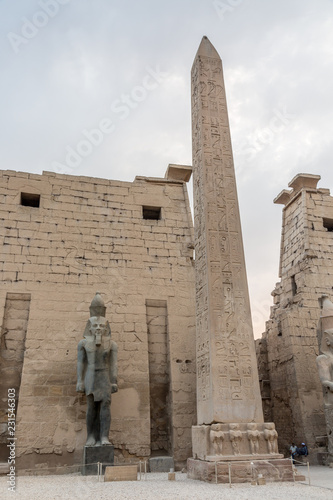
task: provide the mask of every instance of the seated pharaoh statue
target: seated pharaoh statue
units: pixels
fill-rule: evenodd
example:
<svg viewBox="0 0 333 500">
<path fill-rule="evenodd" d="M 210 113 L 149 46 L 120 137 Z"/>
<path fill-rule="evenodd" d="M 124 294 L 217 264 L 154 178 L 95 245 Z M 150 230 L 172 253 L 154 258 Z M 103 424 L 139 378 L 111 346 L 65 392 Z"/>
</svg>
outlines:
<svg viewBox="0 0 333 500">
<path fill-rule="evenodd" d="M 322 306 L 322 311 L 319 329 L 318 330 L 320 345 L 320 354 L 317 358 L 317 365 L 320 379 L 322 383 L 324 391 L 324 399 L 325 405 L 333 405 L 333 305 L 326 295 L 321 298 Z"/>
<path fill-rule="evenodd" d="M 86 446 L 92 446 L 107 445 L 111 444 L 109 440 L 109 433 L 111 421 L 111 413 L 110 409 L 111 401 L 111 393 L 117 392 L 117 345 L 111 338 L 111 331 L 109 323 L 105 317 L 106 308 L 99 292 L 97 292 L 90 306 L 90 317 L 87 323 L 84 333 L 84 338 L 78 343 L 77 374 L 77 392 L 85 392 L 87 399 L 87 411 L 86 415 L 87 435 Z"/>
</svg>

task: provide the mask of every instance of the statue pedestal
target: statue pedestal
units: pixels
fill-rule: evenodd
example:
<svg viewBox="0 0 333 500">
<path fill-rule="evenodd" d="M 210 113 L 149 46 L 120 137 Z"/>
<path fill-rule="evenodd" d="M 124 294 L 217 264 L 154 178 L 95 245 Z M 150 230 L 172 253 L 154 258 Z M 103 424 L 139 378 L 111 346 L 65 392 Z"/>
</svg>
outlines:
<svg viewBox="0 0 333 500">
<path fill-rule="evenodd" d="M 324 406 L 324 410 L 326 421 L 327 432 L 328 440 L 328 461 L 331 463 L 333 460 L 333 404 L 325 404 Z M 333 401 L 333 395 L 331 392 L 330 396 Z"/>
<path fill-rule="evenodd" d="M 98 462 L 102 463 L 102 473 L 104 474 L 106 466 L 113 466 L 114 462 L 114 445 L 102 445 L 98 446 L 84 446 L 83 463 L 83 468 L 82 475 L 98 475 L 98 468 L 97 464 Z"/>
</svg>

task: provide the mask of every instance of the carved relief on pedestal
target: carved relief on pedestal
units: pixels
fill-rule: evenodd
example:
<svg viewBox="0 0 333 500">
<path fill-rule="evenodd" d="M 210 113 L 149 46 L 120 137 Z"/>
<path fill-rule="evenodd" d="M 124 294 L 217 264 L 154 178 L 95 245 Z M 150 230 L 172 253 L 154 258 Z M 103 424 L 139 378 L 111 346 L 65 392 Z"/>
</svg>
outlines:
<svg viewBox="0 0 333 500">
<path fill-rule="evenodd" d="M 194 426 L 192 429 L 192 443 L 194 456 L 204 460 L 214 461 L 215 460 L 240 460 L 282 458 L 283 456 L 277 453 L 275 446 L 276 444 L 276 432 L 273 423 L 265 424 L 267 423 L 248 422 L 250 423 L 224 423 L 216 423 L 209 425 Z M 272 451 L 268 451 L 268 442 L 270 443 Z M 266 438 L 264 434 L 266 430 Z"/>
<path fill-rule="evenodd" d="M 217 455 L 222 455 L 223 453 L 223 442 L 225 437 L 225 433 L 222 430 L 222 425 L 220 424 L 212 424 L 210 430 L 210 441 L 213 447 L 214 453 Z"/>
<path fill-rule="evenodd" d="M 240 445 L 243 437 L 243 433 L 239 430 L 239 424 L 233 423 L 229 425 L 229 435 L 234 455 L 240 455 Z"/>
<path fill-rule="evenodd" d="M 274 454 L 278 453 L 278 446 L 277 441 L 278 435 L 276 430 L 275 429 L 275 424 L 273 423 L 265 423 L 264 426 L 264 437 L 267 442 L 268 450 L 269 454 Z"/>
<path fill-rule="evenodd" d="M 257 424 L 253 423 L 249 423 L 248 425 L 247 423 L 247 434 L 250 445 L 250 450 L 252 454 L 259 454 L 259 441 L 261 433 L 260 432 L 257 428 Z"/>
</svg>

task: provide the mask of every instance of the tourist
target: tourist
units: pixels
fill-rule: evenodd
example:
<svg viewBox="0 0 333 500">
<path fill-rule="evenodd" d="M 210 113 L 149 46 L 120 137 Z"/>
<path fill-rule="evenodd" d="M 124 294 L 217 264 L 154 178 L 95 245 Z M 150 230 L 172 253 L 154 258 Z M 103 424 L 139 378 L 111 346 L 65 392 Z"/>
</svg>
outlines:
<svg viewBox="0 0 333 500">
<path fill-rule="evenodd" d="M 293 463 L 294 463 L 294 459 L 297 453 L 297 447 L 293 441 L 289 449 L 291 454 L 291 458 L 293 459 Z"/>
<path fill-rule="evenodd" d="M 305 443 L 304 442 L 302 443 L 300 448 L 297 448 L 297 455 L 300 456 L 307 456 L 308 454 L 308 449 Z"/>
</svg>

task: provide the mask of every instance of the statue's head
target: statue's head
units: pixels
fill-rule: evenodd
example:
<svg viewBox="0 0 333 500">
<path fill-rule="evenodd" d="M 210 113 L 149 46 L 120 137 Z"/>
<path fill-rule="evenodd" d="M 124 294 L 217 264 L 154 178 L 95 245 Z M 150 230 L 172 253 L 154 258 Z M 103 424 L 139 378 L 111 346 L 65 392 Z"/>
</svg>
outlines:
<svg viewBox="0 0 333 500">
<path fill-rule="evenodd" d="M 102 341 L 102 337 L 110 334 L 110 329 L 109 324 L 105 317 L 99 316 L 94 316 L 88 319 L 90 335 L 95 337 L 95 344 L 97 345 L 101 345 Z"/>
<path fill-rule="evenodd" d="M 95 296 L 92 301 L 90 307 L 90 317 L 99 316 L 105 317 L 106 309 L 104 302 L 101 296 L 100 292 L 96 292 Z"/>
<path fill-rule="evenodd" d="M 222 430 L 222 424 L 216 423 L 211 425 L 211 430 L 215 431 L 219 431 Z"/>
<path fill-rule="evenodd" d="M 229 429 L 232 430 L 238 430 L 239 428 L 239 424 L 237 423 L 230 423 L 229 425 Z"/>
<path fill-rule="evenodd" d="M 333 329 L 326 329 L 324 333 L 325 342 L 328 347 L 329 348 L 333 350 Z"/>
</svg>

